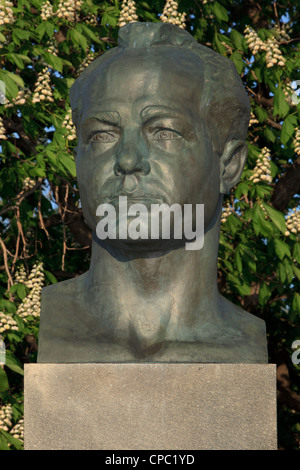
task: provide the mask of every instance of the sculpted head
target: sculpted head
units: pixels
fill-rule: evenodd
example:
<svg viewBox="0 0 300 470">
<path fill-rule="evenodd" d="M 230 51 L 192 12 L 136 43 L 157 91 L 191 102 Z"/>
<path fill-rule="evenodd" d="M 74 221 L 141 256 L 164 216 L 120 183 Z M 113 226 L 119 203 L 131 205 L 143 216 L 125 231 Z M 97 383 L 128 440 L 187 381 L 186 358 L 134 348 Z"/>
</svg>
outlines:
<svg viewBox="0 0 300 470">
<path fill-rule="evenodd" d="M 113 201 L 121 194 L 128 196 L 131 202 L 154 203 L 205 204 L 205 227 L 210 226 L 220 208 L 220 196 L 226 193 L 239 181 L 247 155 L 247 148 L 245 142 L 250 112 L 249 100 L 238 74 L 232 61 L 197 43 L 189 33 L 173 25 L 164 23 L 132 23 L 120 29 L 118 47 L 109 50 L 99 57 L 81 74 L 72 87 L 70 95 L 74 121 L 78 135 L 78 145 L 76 153 L 77 174 L 84 216 L 93 231 L 97 223 L 96 210 L 99 204 Z"/>
</svg>

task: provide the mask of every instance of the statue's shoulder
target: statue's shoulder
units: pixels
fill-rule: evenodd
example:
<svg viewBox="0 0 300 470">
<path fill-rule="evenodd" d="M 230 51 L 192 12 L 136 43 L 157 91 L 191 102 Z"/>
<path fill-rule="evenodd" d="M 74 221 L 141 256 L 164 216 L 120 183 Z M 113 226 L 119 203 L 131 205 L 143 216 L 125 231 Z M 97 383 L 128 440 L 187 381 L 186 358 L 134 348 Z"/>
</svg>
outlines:
<svg viewBox="0 0 300 470">
<path fill-rule="evenodd" d="M 75 306 L 81 304 L 83 299 L 84 285 L 85 274 L 80 276 L 50 285 L 43 288 L 41 298 L 41 316 L 46 312 L 47 316 L 58 315 L 62 312 L 65 316 L 72 310 L 74 310 Z"/>
<path fill-rule="evenodd" d="M 251 362 L 251 357 L 253 363 L 257 362 L 261 362 L 263 363 L 268 362 L 268 357 L 266 333 L 266 325 L 264 320 L 234 304 L 226 299 L 225 300 L 225 311 L 230 322 L 233 335 L 232 336 L 232 340 L 240 344 L 241 352 L 244 350 L 248 358 L 247 362 Z"/>
<path fill-rule="evenodd" d="M 79 276 L 47 286 L 42 289 L 42 301 L 53 300 L 53 296 L 59 296 L 60 300 L 68 296 L 72 297 L 77 292 L 83 290 L 84 281 L 86 274 L 82 274 L 84 275 Z"/>
<path fill-rule="evenodd" d="M 85 274 L 53 285 L 47 286 L 42 289 L 40 322 L 39 333 L 39 363 L 43 357 L 52 357 L 52 351 L 56 350 L 59 344 L 63 344 L 69 338 L 76 337 L 81 328 L 84 308 L 84 284 Z"/>
</svg>

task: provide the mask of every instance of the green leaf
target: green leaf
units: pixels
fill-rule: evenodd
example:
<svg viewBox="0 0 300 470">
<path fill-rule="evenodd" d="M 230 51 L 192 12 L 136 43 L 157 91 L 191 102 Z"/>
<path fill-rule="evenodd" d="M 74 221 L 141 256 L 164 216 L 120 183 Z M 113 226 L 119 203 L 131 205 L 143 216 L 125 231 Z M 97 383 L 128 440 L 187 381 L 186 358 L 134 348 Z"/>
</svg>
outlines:
<svg viewBox="0 0 300 470">
<path fill-rule="evenodd" d="M 63 60 L 60 58 L 54 55 L 49 52 L 45 52 L 43 55 L 44 60 L 48 63 L 47 64 L 51 66 L 51 67 L 59 72 L 62 72 L 63 70 Z"/>
<path fill-rule="evenodd" d="M 223 45 L 221 40 L 220 40 L 218 36 L 219 36 L 217 32 L 216 32 L 214 36 L 214 47 L 220 54 L 225 55 L 226 53 L 226 49 L 224 45 Z"/>
<path fill-rule="evenodd" d="M 263 182 L 259 182 L 255 187 L 256 192 L 259 197 L 263 199 L 272 192 L 273 188 L 271 187 L 267 184 Z"/>
<path fill-rule="evenodd" d="M 249 182 L 244 182 L 246 181 L 238 183 L 238 184 L 235 191 L 235 197 L 238 199 L 240 199 L 241 195 L 247 195 L 249 191 Z"/>
<path fill-rule="evenodd" d="M 241 74 L 243 70 L 244 66 L 244 64 L 241 53 L 237 51 L 236 51 L 231 54 L 230 59 L 233 61 L 238 73 Z"/>
<path fill-rule="evenodd" d="M 19 58 L 17 54 L 9 53 L 7 55 L 8 60 L 16 65 L 19 69 L 23 69 L 24 68 L 24 64 L 23 61 Z"/>
<path fill-rule="evenodd" d="M 281 283 L 284 284 L 287 278 L 285 266 L 284 267 L 283 263 L 279 262 L 278 264 L 277 271 L 277 275 L 279 278 Z"/>
<path fill-rule="evenodd" d="M 0 368 L 0 393 L 2 393 L 9 388 L 9 384 L 6 372 L 4 370 L 1 366 Z"/>
<path fill-rule="evenodd" d="M 298 267 L 297 268 L 295 264 L 292 264 L 292 268 L 296 277 L 298 278 L 299 281 L 300 279 L 300 269 Z"/>
<path fill-rule="evenodd" d="M 281 261 L 286 256 L 289 258 L 291 258 L 291 254 L 289 246 L 286 243 L 279 239 L 275 239 L 273 240 L 275 252 Z"/>
<path fill-rule="evenodd" d="M 236 30 L 234 29 L 232 29 L 230 33 L 230 38 L 235 47 L 240 50 L 245 51 L 245 41 L 243 35 Z"/>
<path fill-rule="evenodd" d="M 265 282 L 260 286 L 259 293 L 259 304 L 263 306 L 266 305 L 272 294 L 271 290 L 270 289 Z"/>
<path fill-rule="evenodd" d="M 285 233 L 286 229 L 286 222 L 283 214 L 275 209 L 271 206 L 262 201 L 262 204 L 275 226 L 283 233 Z"/>
<path fill-rule="evenodd" d="M 58 282 L 55 276 L 50 272 L 46 270 L 44 270 L 45 275 L 48 280 L 53 284 L 57 283 Z"/>
<path fill-rule="evenodd" d="M 299 293 L 295 293 L 293 297 L 291 308 L 292 312 L 297 315 L 293 315 L 293 318 L 295 318 L 295 316 L 299 317 L 300 315 L 300 295 Z"/>
<path fill-rule="evenodd" d="M 69 77 L 68 76 L 65 80 L 66 83 L 68 88 L 72 88 L 71 87 L 73 84 L 75 80 L 74 78 Z"/>
<path fill-rule="evenodd" d="M 236 276 L 232 274 L 228 274 L 227 277 L 228 279 L 235 287 L 242 296 L 249 295 L 251 291 L 251 287 L 244 282 L 241 278 Z"/>
<path fill-rule="evenodd" d="M 272 142 L 273 144 L 276 140 L 276 136 L 273 130 L 268 127 L 265 127 L 264 130 L 264 135 L 268 141 Z"/>
<path fill-rule="evenodd" d="M 101 19 L 101 24 L 102 26 L 109 25 L 113 27 L 117 25 L 117 23 L 118 19 L 115 17 L 106 12 L 104 12 Z"/>
<path fill-rule="evenodd" d="M 278 86 L 274 94 L 273 107 L 273 116 L 285 117 L 289 111 L 290 107 L 286 100 L 286 97 L 283 90 L 281 86 Z"/>
<path fill-rule="evenodd" d="M 27 294 L 25 286 L 22 284 L 18 284 L 17 290 L 17 294 L 20 299 L 23 300 L 25 298 Z"/>
<path fill-rule="evenodd" d="M 15 313 L 16 311 L 16 307 L 14 303 L 10 301 L 3 298 L 1 299 L 0 300 L 0 310 L 4 310 L 8 312 L 9 313 Z"/>
<path fill-rule="evenodd" d="M 281 133 L 281 141 L 284 146 L 293 135 L 294 134 L 294 130 L 298 123 L 297 118 L 295 115 L 289 115 L 284 121 L 282 126 Z"/>
<path fill-rule="evenodd" d="M 0 429 L 0 434 L 1 432 L 0 438 L 1 436 L 1 442 L 3 437 L 9 443 L 9 447 L 8 447 L 11 451 L 12 447 L 16 449 L 14 450 L 22 450 L 23 446 L 22 442 L 18 439 L 14 437 L 8 432 L 4 431 L 5 430 Z"/>
<path fill-rule="evenodd" d="M 6 37 L 1 33 L 0 34 L 0 42 L 5 42 L 6 41 Z"/>
<path fill-rule="evenodd" d="M 294 258 L 299 265 L 300 263 L 300 245 L 299 243 L 295 243 L 293 250 L 293 260 Z"/>
<path fill-rule="evenodd" d="M 248 271 L 252 272 L 256 272 L 257 271 L 257 267 L 255 262 L 252 257 L 246 254 L 245 254 L 243 258 L 244 261 L 248 269 Z"/>
<path fill-rule="evenodd" d="M 38 36 L 39 41 L 41 41 L 41 40 L 43 37 L 46 31 L 46 26 L 44 20 L 42 23 L 35 28 L 35 32 Z"/>
<path fill-rule="evenodd" d="M 92 39 L 92 41 L 97 43 L 101 43 L 100 39 L 96 36 L 94 32 L 86 25 L 82 23 L 80 25 L 82 30 L 85 35 L 91 39 Z"/>
<path fill-rule="evenodd" d="M 274 233 L 274 226 L 272 223 L 265 219 L 265 215 L 262 210 L 259 204 L 255 202 L 252 212 L 252 221 L 254 230 L 257 235 L 262 235 L 266 237 L 272 237 Z"/>
<path fill-rule="evenodd" d="M 237 268 L 239 273 L 242 273 L 243 268 L 242 266 L 242 262 L 239 250 L 237 248 L 234 255 L 234 256 Z"/>
<path fill-rule="evenodd" d="M 6 360 L 5 364 L 8 368 L 17 373 L 23 376 L 24 374 L 24 372 L 20 362 L 18 360 L 12 353 L 10 350 L 7 350 L 6 353 Z"/>
<path fill-rule="evenodd" d="M 266 110 L 259 106 L 257 106 L 254 108 L 254 112 L 260 123 L 266 122 L 268 118 L 268 114 Z"/>
<path fill-rule="evenodd" d="M 19 89 L 18 91 L 18 86 L 16 85 L 14 81 L 13 81 L 9 78 L 6 70 L 0 70 L 0 80 L 1 80 L 5 83 L 6 93 L 6 98 L 9 100 L 11 100 L 17 96 Z"/>
<path fill-rule="evenodd" d="M 294 277 L 294 273 L 292 268 L 292 264 L 291 261 L 287 260 L 287 258 L 285 258 L 284 257 L 283 262 L 286 272 L 287 277 L 287 281 L 289 284 L 293 281 Z"/>
<path fill-rule="evenodd" d="M 11 450 L 10 446 L 9 445 L 8 441 L 6 437 L 6 434 L 9 434 L 4 431 L 5 430 L 0 429 L 0 450 Z"/>
<path fill-rule="evenodd" d="M 219 21 L 223 21 L 227 22 L 228 20 L 228 14 L 226 9 L 221 5 L 217 2 L 214 2 L 211 6 L 211 8 L 214 14 Z"/>
<path fill-rule="evenodd" d="M 12 31 L 12 38 L 14 42 L 18 45 L 20 45 L 20 41 L 27 41 L 29 38 L 29 32 L 21 29 L 14 28 Z"/>
<path fill-rule="evenodd" d="M 60 161 L 68 171 L 73 177 L 76 177 L 76 167 L 74 159 L 73 159 L 68 156 L 64 155 L 65 156 L 60 156 Z"/>
<path fill-rule="evenodd" d="M 68 35 L 69 34 L 71 39 L 74 44 L 80 46 L 86 53 L 86 51 L 88 48 L 88 43 L 86 38 L 80 33 L 75 29 L 72 29 L 68 31 Z"/>
<path fill-rule="evenodd" d="M 25 85 L 23 79 L 18 75 L 13 73 L 6 70 L 2 70 L 1 73 L 4 73 L 10 80 L 14 81 L 15 84 L 20 87 L 25 87 Z"/>
<path fill-rule="evenodd" d="M 44 26 L 45 24 L 45 29 L 46 33 L 50 39 L 51 37 L 52 39 L 55 29 L 55 25 L 52 23 L 48 21 L 45 21 Z"/>
</svg>

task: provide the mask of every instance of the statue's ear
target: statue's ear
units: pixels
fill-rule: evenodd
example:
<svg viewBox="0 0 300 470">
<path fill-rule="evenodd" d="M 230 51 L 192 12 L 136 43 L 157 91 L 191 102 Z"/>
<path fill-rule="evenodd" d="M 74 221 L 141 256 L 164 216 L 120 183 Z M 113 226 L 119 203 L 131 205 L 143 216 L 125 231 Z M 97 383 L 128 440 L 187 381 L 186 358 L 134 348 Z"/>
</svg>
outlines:
<svg viewBox="0 0 300 470">
<path fill-rule="evenodd" d="M 220 158 L 220 194 L 227 194 L 233 186 L 237 184 L 241 176 L 246 160 L 248 152 L 248 148 L 246 142 L 242 140 L 234 140 L 236 139 L 228 141 L 225 145 L 224 150 L 222 155 Z"/>
</svg>

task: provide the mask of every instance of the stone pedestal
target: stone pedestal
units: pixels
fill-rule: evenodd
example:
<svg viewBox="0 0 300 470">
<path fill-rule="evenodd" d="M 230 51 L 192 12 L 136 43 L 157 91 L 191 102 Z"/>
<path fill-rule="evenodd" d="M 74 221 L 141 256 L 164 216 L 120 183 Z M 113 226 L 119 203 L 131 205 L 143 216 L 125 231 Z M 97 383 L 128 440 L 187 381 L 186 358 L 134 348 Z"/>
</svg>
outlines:
<svg viewBox="0 0 300 470">
<path fill-rule="evenodd" d="M 105 363 L 101 364 L 31 364 L 25 366 L 25 450 L 172 450 L 233 449 L 268 450 L 277 448 L 276 403 L 276 366 L 271 364 L 228 364 Z"/>
</svg>

